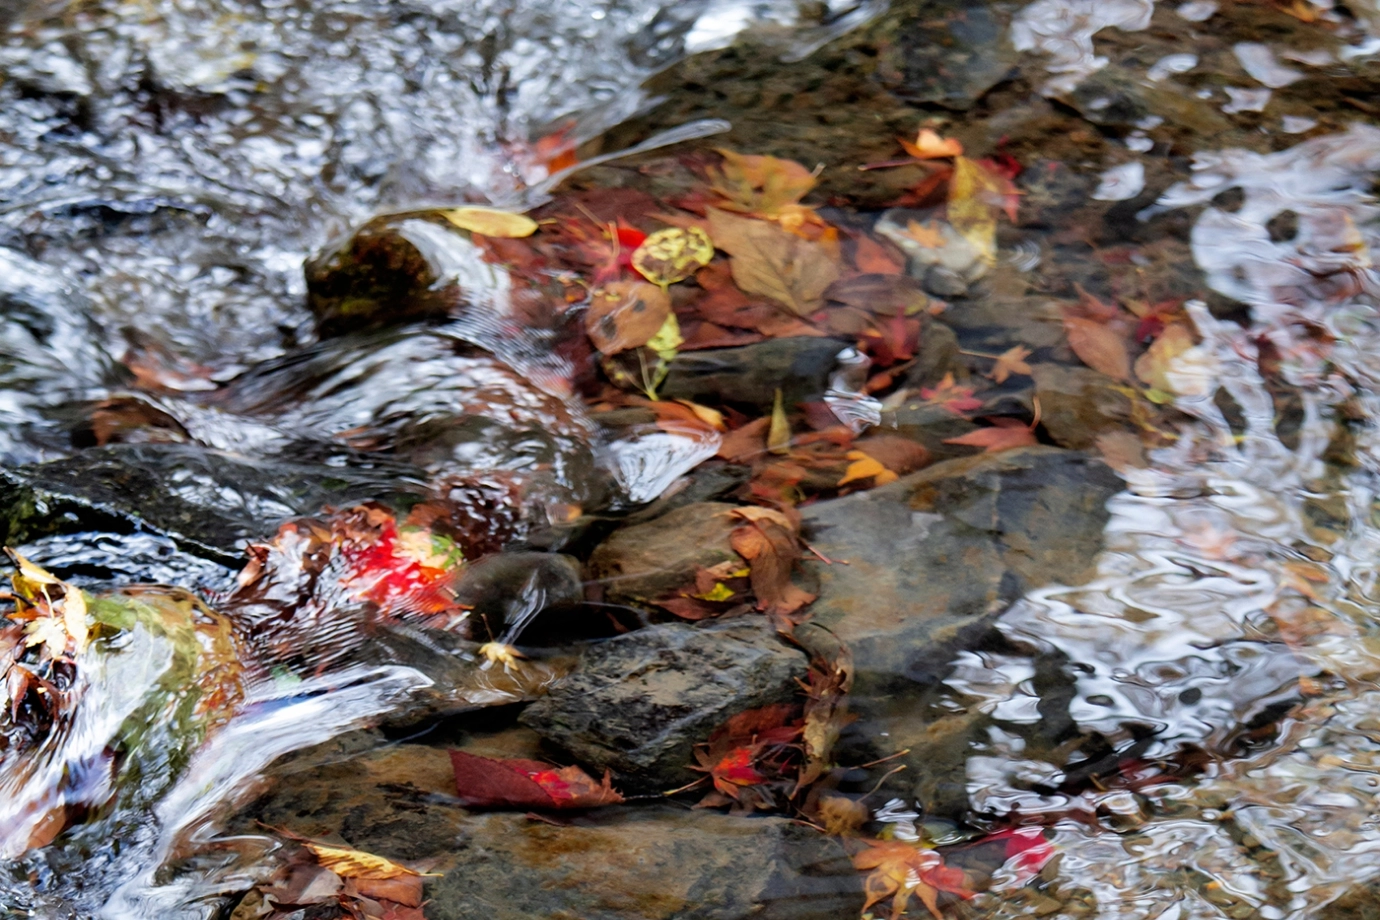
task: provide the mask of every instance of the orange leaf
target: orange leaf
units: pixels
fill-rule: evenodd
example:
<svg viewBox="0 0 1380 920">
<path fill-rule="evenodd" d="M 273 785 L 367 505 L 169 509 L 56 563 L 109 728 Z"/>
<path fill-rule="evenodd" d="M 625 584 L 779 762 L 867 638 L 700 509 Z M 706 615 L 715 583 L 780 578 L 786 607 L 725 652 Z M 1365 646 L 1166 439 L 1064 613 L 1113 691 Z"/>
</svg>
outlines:
<svg viewBox="0 0 1380 920">
<path fill-rule="evenodd" d="M 936 132 L 926 128 L 920 130 L 914 143 L 901 139 L 900 142 L 905 150 L 914 158 L 922 160 L 962 156 L 964 149 L 958 140 L 941 138 Z"/>
<path fill-rule="evenodd" d="M 842 486 L 849 483 L 878 476 L 889 471 L 882 463 L 862 452 L 857 450 L 847 452 L 847 457 L 852 461 L 847 468 L 843 477 L 838 481 L 837 485 Z"/>
<path fill-rule="evenodd" d="M 988 375 L 993 381 L 999 384 L 1004 382 L 1013 374 L 1027 375 L 1031 374 L 1031 366 L 1024 360 L 1033 352 L 1023 346 L 1017 345 L 998 356 L 994 365 Z"/>
<path fill-rule="evenodd" d="M 1131 366 L 1126 344 L 1122 336 L 1106 326 L 1092 320 L 1071 315 L 1066 311 L 1063 321 L 1070 347 L 1083 363 L 1102 374 L 1124 382 L 1129 382 Z"/>
<path fill-rule="evenodd" d="M 801 164 L 794 161 L 769 156 L 743 155 L 724 149 L 718 149 L 724 160 L 720 171 L 710 170 L 712 189 L 726 200 L 717 205 L 724 209 L 774 219 L 786 216 L 797 202 L 817 184 L 816 176 Z M 806 219 L 796 211 L 793 219 Z"/>
<path fill-rule="evenodd" d="M 585 319 L 586 330 L 596 348 L 605 355 L 612 355 L 644 345 L 659 331 L 671 312 L 671 299 L 661 287 L 645 282 L 615 281 L 594 292 Z"/>
</svg>

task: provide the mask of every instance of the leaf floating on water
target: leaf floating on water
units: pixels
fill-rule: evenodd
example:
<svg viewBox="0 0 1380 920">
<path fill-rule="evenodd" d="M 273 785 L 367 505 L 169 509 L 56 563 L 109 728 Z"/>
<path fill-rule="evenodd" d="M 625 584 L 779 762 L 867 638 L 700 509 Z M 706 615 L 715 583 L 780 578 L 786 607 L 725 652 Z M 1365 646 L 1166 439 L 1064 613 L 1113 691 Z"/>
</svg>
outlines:
<svg viewBox="0 0 1380 920">
<path fill-rule="evenodd" d="M 650 234 L 632 254 L 630 263 L 646 279 L 663 287 L 686 279 L 713 259 L 714 247 L 706 233 L 697 226 L 686 229 L 670 228 Z"/>
<path fill-rule="evenodd" d="M 306 841 L 303 846 L 315 856 L 322 867 L 330 870 L 344 878 L 375 880 L 391 879 L 407 876 L 420 876 L 419 872 L 382 857 L 359 850 L 326 846 Z"/>
<path fill-rule="evenodd" d="M 468 231 L 495 238 L 520 238 L 531 236 L 538 228 L 537 222 L 522 214 L 491 208 L 470 206 L 442 211 L 442 215 L 455 226 Z"/>
<path fill-rule="evenodd" d="M 841 276 L 836 254 L 826 245 L 799 237 L 773 223 L 741 217 L 712 208 L 708 212 L 711 235 L 716 246 L 730 254 L 733 279 L 743 291 L 768 297 L 787 307 L 796 316 L 807 316 L 823 306 L 824 291 Z"/>
<path fill-rule="evenodd" d="M 586 330 L 596 348 L 605 355 L 614 355 L 646 344 L 662 330 L 671 313 L 670 297 L 663 288 L 645 282 L 615 281 L 594 292 L 585 319 Z"/>
<path fill-rule="evenodd" d="M 89 640 L 89 630 L 87 624 L 87 607 L 84 596 L 81 591 L 73 586 L 68 585 L 62 601 L 64 630 L 74 639 L 77 654 L 84 652 Z"/>
</svg>

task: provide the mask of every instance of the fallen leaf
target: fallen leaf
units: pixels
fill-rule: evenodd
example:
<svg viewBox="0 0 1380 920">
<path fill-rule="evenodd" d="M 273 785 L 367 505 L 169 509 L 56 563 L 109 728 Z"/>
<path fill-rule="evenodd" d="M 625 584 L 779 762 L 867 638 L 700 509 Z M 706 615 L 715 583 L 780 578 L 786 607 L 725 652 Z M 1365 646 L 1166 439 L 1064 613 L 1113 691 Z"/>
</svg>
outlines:
<svg viewBox="0 0 1380 920">
<path fill-rule="evenodd" d="M 862 233 L 854 235 L 856 247 L 852 262 L 860 273 L 869 274 L 904 275 L 904 259 L 883 244 Z"/>
<path fill-rule="evenodd" d="M 942 232 L 933 220 L 924 225 L 911 218 L 902 234 L 924 248 L 938 249 L 945 245 L 945 238 Z"/>
<path fill-rule="evenodd" d="M 855 836 L 860 828 L 869 819 L 869 811 L 862 801 L 852 799 L 839 795 L 825 795 L 820 797 L 816 806 L 815 820 L 824 827 L 826 833 L 835 836 Z"/>
<path fill-rule="evenodd" d="M 766 442 L 767 450 L 774 454 L 783 455 L 789 452 L 791 437 L 790 425 L 784 409 L 782 391 L 778 388 L 775 392 L 774 400 Z"/>
<path fill-rule="evenodd" d="M 942 863 L 942 858 L 931 850 L 919 848 L 909 843 L 898 841 L 864 841 L 868 848 L 853 856 L 853 865 L 860 870 L 871 870 L 864 883 L 865 898 L 864 913 L 874 904 L 889 896 L 894 896 L 890 920 L 898 920 L 904 914 L 912 895 L 918 897 L 936 920 L 944 920 L 937 906 L 937 890 L 924 881 L 924 875 Z"/>
<path fill-rule="evenodd" d="M 921 444 L 898 434 L 872 434 L 855 442 L 857 448 L 899 475 L 905 475 L 927 466 L 930 461 L 929 451 Z"/>
<path fill-rule="evenodd" d="M 470 807 L 505 807 L 519 809 L 589 808 L 623 801 L 622 796 L 611 787 L 608 774 L 598 783 L 577 766 L 558 768 L 535 761 L 516 759 L 493 759 L 456 751 L 449 751 L 461 803 Z"/>
<path fill-rule="evenodd" d="M 723 438 L 717 456 L 733 463 L 744 463 L 754 459 L 767 451 L 767 439 L 771 422 L 771 418 L 759 418 L 727 433 Z"/>
<path fill-rule="evenodd" d="M 522 238 L 532 235 L 538 228 L 537 222 L 524 215 L 497 209 L 481 207 L 464 207 L 442 211 L 441 214 L 452 224 L 465 230 L 496 238 Z"/>
<path fill-rule="evenodd" d="M 890 474 L 890 481 L 894 481 L 896 475 L 886 468 L 882 463 L 860 451 L 855 450 L 848 452 L 847 456 L 851 461 L 843 477 L 838 481 L 837 485 L 841 486 L 861 480 Z"/>
<path fill-rule="evenodd" d="M 708 210 L 710 233 L 715 245 L 729 254 L 734 281 L 743 291 L 768 297 L 786 307 L 797 316 L 807 316 L 822 307 L 824 291 L 841 275 L 836 255 L 825 245 L 798 237 L 772 223 L 741 217 L 713 208 Z"/>
<path fill-rule="evenodd" d="M 713 259 L 714 247 L 706 233 L 697 226 L 684 229 L 672 227 L 650 234 L 631 255 L 631 265 L 646 279 L 663 287 L 686 279 Z"/>
<path fill-rule="evenodd" d="M 57 659 L 64 655 L 70 638 L 66 625 L 60 617 L 42 616 L 31 621 L 25 627 L 25 645 L 29 647 L 43 645 L 48 658 Z"/>
<path fill-rule="evenodd" d="M 964 413 L 982 407 L 982 401 L 975 398 L 973 388 L 956 385 L 952 372 L 946 374 L 935 388 L 920 388 L 920 396 L 926 403 L 941 406 L 956 415 L 962 416 Z"/>
<path fill-rule="evenodd" d="M 795 613 L 814 600 L 814 596 L 793 584 L 791 577 L 793 566 L 800 553 L 797 538 L 793 529 L 774 520 L 760 519 L 736 528 L 730 535 L 730 547 L 749 563 L 751 585 L 758 602 L 756 607 L 770 616 L 781 626 Z"/>
<path fill-rule="evenodd" d="M 947 216 L 955 230 L 974 245 L 989 263 L 995 259 L 996 218 L 998 213 L 1005 212 L 1010 220 L 1015 220 L 1020 194 L 1008 177 L 988 164 L 960 156 L 955 159 L 954 172 L 949 184 Z"/>
<path fill-rule="evenodd" d="M 831 284 L 824 296 L 830 301 L 847 305 L 876 316 L 916 315 L 928 309 L 930 301 L 919 282 L 905 275 L 870 273 L 848 277 Z"/>
<path fill-rule="evenodd" d="M 743 155 L 721 148 L 717 151 L 724 159 L 720 170 L 710 169 L 711 188 L 724 199 L 718 206 L 724 209 L 775 219 L 791 209 L 818 183 L 815 174 L 796 161 L 761 155 Z"/>
<path fill-rule="evenodd" d="M 1071 315 L 1066 310 L 1063 321 L 1070 347 L 1084 364 L 1105 375 L 1124 382 L 1130 380 L 1131 366 L 1126 343 L 1123 337 L 1111 328 L 1093 320 Z"/>
<path fill-rule="evenodd" d="M 1030 349 L 1018 345 L 1009 349 L 998 356 L 994 365 L 987 376 L 998 384 L 1004 383 L 1012 374 L 1031 375 L 1031 366 L 1024 360 L 1032 354 Z"/>
<path fill-rule="evenodd" d="M 1007 418 L 992 418 L 993 427 L 981 428 L 959 437 L 944 439 L 943 443 L 979 447 L 983 447 L 986 452 L 997 452 L 1020 447 L 1034 445 L 1038 443 L 1031 428 L 1018 420 Z"/>
<path fill-rule="evenodd" d="M 1173 361 L 1194 346 L 1193 334 L 1182 324 L 1177 322 L 1166 325 L 1144 353 L 1135 361 L 1134 368 L 1137 377 L 1152 388 L 1169 392 L 1176 392 L 1167 374 L 1174 370 Z"/>
<path fill-rule="evenodd" d="M 917 159 L 924 160 L 942 158 L 960 157 L 964 151 L 962 144 L 954 138 L 944 139 L 931 129 L 923 128 L 919 132 L 914 143 L 901 139 L 900 143 L 909 155 Z"/>
<path fill-rule="evenodd" d="M 382 879 L 351 878 L 347 880 L 344 889 L 344 895 L 351 897 L 362 897 L 378 900 L 392 901 L 407 907 L 420 907 L 423 899 L 423 879 L 418 875 Z"/>
<path fill-rule="evenodd" d="M 417 871 L 382 857 L 359 850 L 326 846 L 306 841 L 303 846 L 315 856 L 321 866 L 346 879 L 382 880 L 421 875 Z"/>
<path fill-rule="evenodd" d="M 661 330 L 671 313 L 671 299 L 663 288 L 646 282 L 615 281 L 595 291 L 590 298 L 590 304 L 585 316 L 585 328 L 596 348 L 605 355 L 611 355 L 645 345 Z"/>
</svg>

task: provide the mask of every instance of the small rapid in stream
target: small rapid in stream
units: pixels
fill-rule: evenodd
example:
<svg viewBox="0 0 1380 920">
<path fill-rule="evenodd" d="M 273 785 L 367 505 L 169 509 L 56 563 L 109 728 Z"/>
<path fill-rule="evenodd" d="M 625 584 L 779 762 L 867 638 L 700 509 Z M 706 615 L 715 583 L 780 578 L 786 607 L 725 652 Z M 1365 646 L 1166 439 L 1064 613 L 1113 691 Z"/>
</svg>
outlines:
<svg viewBox="0 0 1380 920">
<path fill-rule="evenodd" d="M 1265 920 L 1368 917 L 1380 910 L 1380 6 L 1297 0 L 1291 3 L 1040 0 L 966 5 L 938 0 L 31 0 L 0 11 L 0 500 L 6 541 L 63 586 L 64 601 L 90 596 L 93 647 L 77 668 L 55 653 L 31 674 L 32 646 L 47 647 L 30 625 L 6 625 L 9 716 L 0 750 L 0 916 L 257 920 L 247 905 L 284 864 L 291 818 L 361 847 L 375 833 L 428 874 L 427 917 L 508 916 L 488 902 L 495 859 L 511 900 L 577 890 L 580 851 L 641 854 L 569 917 L 885 917 L 898 890 L 910 917 L 925 910 L 916 864 L 864 889 L 865 846 L 938 846 L 960 877 L 929 910 L 958 919 Z M 851 694 L 831 724 L 832 761 L 804 762 L 787 811 L 739 819 L 740 791 L 712 774 L 734 820 L 777 835 L 761 845 L 740 827 L 660 804 L 670 776 L 611 742 L 651 830 L 623 817 L 532 818 L 526 825 L 468 799 L 448 761 L 434 786 L 430 754 L 588 759 L 600 743 L 523 707 L 595 669 L 587 657 L 631 636 L 746 630 L 746 616 L 791 637 L 787 696 L 806 688 L 798 751 L 812 750 L 810 707 L 820 704 L 812 616 L 837 651 L 839 695 Z M 587 319 L 599 290 L 657 280 L 674 336 L 659 321 L 629 350 Z M 467 205 L 527 213 L 580 258 L 520 251 L 524 235 L 485 234 L 441 215 Z M 747 245 L 720 221 L 786 228 L 802 254 L 771 280 L 741 269 Z M 753 183 L 732 203 L 726 152 L 795 156 L 797 195 Z M 636 267 L 650 225 L 700 233 L 708 252 L 659 278 Z M 686 727 L 699 689 L 733 669 L 700 648 L 655 645 L 648 660 L 710 661 L 711 675 L 664 693 Z M 777 583 L 744 545 L 742 527 L 799 537 Z M 311 775 L 343 765 L 382 792 L 312 787 Z M 450 838 L 418 842 L 408 820 L 457 823 Z M 852 260 L 815 289 L 789 273 Z M 821 796 L 862 811 L 851 824 L 821 810 Z M 778 692 L 714 715 L 786 706 Z M 625 713 L 603 714 L 581 731 L 621 730 Z M 965 175 L 988 223 L 953 190 Z M 552 915 L 546 901 L 511 908 L 514 918 Z M 727 607 L 748 582 L 757 607 Z M 898 123 L 911 158 L 894 160 Z"/>
</svg>

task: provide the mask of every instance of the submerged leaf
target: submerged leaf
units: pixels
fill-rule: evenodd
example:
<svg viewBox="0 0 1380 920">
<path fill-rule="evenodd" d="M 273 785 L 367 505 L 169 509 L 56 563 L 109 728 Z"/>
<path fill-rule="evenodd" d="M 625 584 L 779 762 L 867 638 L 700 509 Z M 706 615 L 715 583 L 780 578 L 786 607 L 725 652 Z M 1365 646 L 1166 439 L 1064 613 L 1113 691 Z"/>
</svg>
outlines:
<svg viewBox="0 0 1380 920">
<path fill-rule="evenodd" d="M 686 279 L 713 259 L 714 247 L 706 233 L 697 226 L 686 229 L 670 228 L 650 234 L 632 254 L 630 263 L 646 279 L 662 287 Z"/>
<path fill-rule="evenodd" d="M 774 400 L 767 437 L 767 449 L 774 454 L 783 455 L 789 452 L 791 433 L 789 422 L 784 408 L 782 391 L 778 388 L 775 393 Z"/>
<path fill-rule="evenodd" d="M 322 867 L 331 870 L 343 878 L 368 879 L 378 880 L 421 875 L 417 871 L 382 857 L 359 850 L 324 846 L 316 843 L 307 842 L 302 845 L 315 856 Z"/>
<path fill-rule="evenodd" d="M 725 200 L 718 205 L 725 209 L 775 219 L 795 204 L 818 183 L 815 174 L 798 162 L 770 156 L 756 155 L 742 155 L 726 149 L 718 149 L 724 159 L 721 171 L 711 170 L 711 188 Z"/>
<path fill-rule="evenodd" d="M 492 208 L 471 206 L 441 211 L 442 215 L 451 223 L 459 228 L 486 236 L 500 238 L 522 238 L 532 235 L 538 228 L 537 222 L 524 215 Z"/>
<path fill-rule="evenodd" d="M 1125 338 L 1114 330 L 1094 320 L 1072 315 L 1066 312 L 1063 320 L 1070 347 L 1083 363 L 1106 376 L 1124 382 L 1130 380 L 1131 366 Z"/>
<path fill-rule="evenodd" d="M 611 787 L 608 774 L 599 783 L 577 766 L 560 768 L 529 760 L 488 758 L 452 750 L 450 755 L 455 775 L 457 791 L 462 803 L 470 807 L 503 807 L 523 809 L 587 808 L 623 802 L 623 797 Z"/>
<path fill-rule="evenodd" d="M 826 245 L 799 237 L 773 223 L 741 217 L 712 208 L 708 210 L 710 231 L 715 245 L 730 254 L 733 279 L 743 291 L 768 297 L 787 307 L 795 316 L 807 316 L 822 307 L 825 290 L 840 276 L 840 270 L 835 252 Z"/>
<path fill-rule="evenodd" d="M 909 155 L 917 159 L 923 160 L 941 158 L 960 157 L 965 150 L 958 140 L 941 138 L 933 129 L 921 128 L 914 143 L 901 139 L 900 143 Z"/>
<path fill-rule="evenodd" d="M 1032 428 L 1015 419 L 1005 418 L 994 418 L 993 427 L 981 428 L 959 437 L 944 439 L 944 443 L 968 446 L 983 447 L 986 452 L 997 452 L 1014 448 L 1038 444 Z"/>
<path fill-rule="evenodd" d="M 671 300 L 662 288 L 645 282 L 615 281 L 594 292 L 585 319 L 585 328 L 596 348 L 605 355 L 612 355 L 647 344 L 662 328 L 671 314 Z"/>
</svg>

